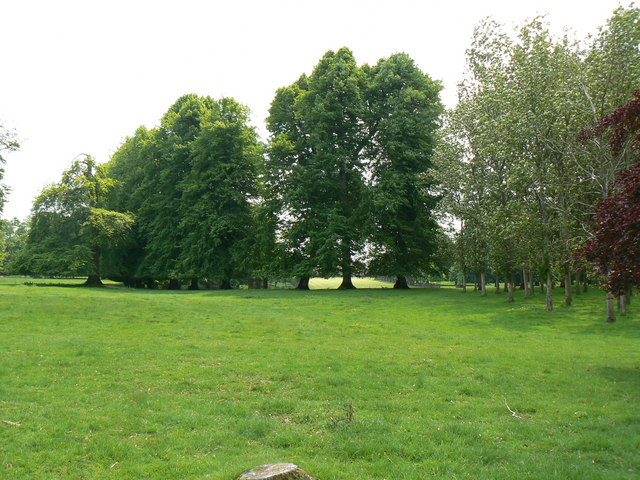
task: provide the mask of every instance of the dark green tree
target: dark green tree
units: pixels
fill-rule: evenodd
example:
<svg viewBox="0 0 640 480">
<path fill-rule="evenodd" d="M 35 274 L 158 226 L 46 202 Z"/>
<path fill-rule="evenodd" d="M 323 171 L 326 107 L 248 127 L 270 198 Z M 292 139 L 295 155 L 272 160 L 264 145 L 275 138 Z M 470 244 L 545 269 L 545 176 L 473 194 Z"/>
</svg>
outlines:
<svg viewBox="0 0 640 480">
<path fill-rule="evenodd" d="M 366 70 L 369 78 L 369 86 L 366 98 L 366 122 L 369 133 L 369 141 L 365 150 L 370 161 L 370 174 L 373 203 L 372 217 L 375 222 L 375 229 L 372 234 L 373 254 L 370 271 L 375 274 L 398 276 L 394 288 L 408 288 L 406 276 L 428 275 L 436 270 L 437 238 L 438 226 L 432 214 L 437 199 L 430 193 L 431 187 L 427 172 L 431 168 L 438 120 L 443 108 L 439 99 L 440 84 L 432 80 L 418 68 L 407 54 L 397 54 L 385 59 L 380 60 L 376 66 Z"/>
<path fill-rule="evenodd" d="M 232 278 L 245 278 L 251 271 L 250 254 L 254 240 L 255 227 L 252 203 L 256 201 L 258 164 L 262 161 L 262 153 L 255 129 L 249 126 L 249 110 L 232 99 L 224 98 L 214 104 L 208 116 L 202 121 L 201 128 L 190 149 L 190 169 L 180 186 L 182 193 L 182 213 L 179 228 L 183 236 L 180 247 L 179 270 L 189 278 L 207 278 L 220 280 L 221 288 L 230 288 Z"/>
</svg>

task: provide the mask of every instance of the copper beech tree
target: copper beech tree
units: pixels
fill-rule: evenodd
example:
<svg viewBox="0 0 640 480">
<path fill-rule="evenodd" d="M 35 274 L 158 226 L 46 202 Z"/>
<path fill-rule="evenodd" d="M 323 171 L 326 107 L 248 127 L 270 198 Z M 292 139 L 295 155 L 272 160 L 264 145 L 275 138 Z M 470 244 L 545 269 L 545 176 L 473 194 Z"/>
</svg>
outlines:
<svg viewBox="0 0 640 480">
<path fill-rule="evenodd" d="M 635 166 L 621 173 L 613 186 L 611 193 L 597 204 L 597 211 L 591 224 L 592 239 L 574 256 L 592 262 L 600 274 L 606 277 L 604 285 L 608 292 L 608 321 L 616 321 L 613 309 L 613 298 L 618 297 L 621 314 L 625 312 L 634 288 L 640 288 L 640 89 L 634 92 L 635 99 L 620 107 L 611 114 L 605 117 L 592 129 L 581 131 L 581 139 L 586 142 L 607 132 L 611 133 L 610 144 L 614 155 L 632 155 L 635 159 Z"/>
</svg>

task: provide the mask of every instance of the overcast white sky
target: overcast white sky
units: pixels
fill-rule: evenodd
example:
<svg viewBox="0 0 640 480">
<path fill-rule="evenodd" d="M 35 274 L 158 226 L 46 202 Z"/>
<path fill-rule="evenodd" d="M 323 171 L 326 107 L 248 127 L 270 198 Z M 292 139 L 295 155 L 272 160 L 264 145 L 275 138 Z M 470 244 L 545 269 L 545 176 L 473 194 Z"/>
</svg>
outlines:
<svg viewBox="0 0 640 480">
<path fill-rule="evenodd" d="M 80 152 L 93 155 L 99 162 L 107 162 L 120 143 L 140 125 L 155 126 L 165 111 L 180 95 L 188 93 L 218 97 L 231 96 L 253 109 L 253 123 L 264 136 L 264 120 L 276 89 L 294 82 L 304 72 L 309 73 L 326 50 L 348 46 L 359 63 L 372 63 L 395 52 L 407 52 L 426 73 L 444 83 L 443 100 L 447 106 L 454 106 L 456 85 L 463 75 L 465 50 L 469 45 L 474 26 L 487 15 L 511 27 L 539 14 L 545 14 L 557 32 L 568 26 L 582 37 L 597 30 L 621 2 L 617 0 L 440 0 L 323 0 L 223 0 L 0 0 L 0 36 L 2 71 L 0 75 L 0 119 L 17 131 L 23 147 L 8 155 L 4 181 L 12 190 L 2 216 L 27 218 L 33 199 L 46 184 L 59 181 L 61 173 Z"/>
</svg>

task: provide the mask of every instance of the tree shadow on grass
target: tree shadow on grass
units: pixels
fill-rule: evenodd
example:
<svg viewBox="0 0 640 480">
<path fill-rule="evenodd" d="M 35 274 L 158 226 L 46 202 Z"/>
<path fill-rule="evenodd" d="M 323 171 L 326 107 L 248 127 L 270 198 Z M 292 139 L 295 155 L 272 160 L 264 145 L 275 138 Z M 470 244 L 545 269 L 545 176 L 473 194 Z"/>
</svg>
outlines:
<svg viewBox="0 0 640 480">
<path fill-rule="evenodd" d="M 597 374 L 614 383 L 620 383 L 631 384 L 640 390 L 640 366 L 627 367 L 607 366 L 596 368 Z"/>
</svg>

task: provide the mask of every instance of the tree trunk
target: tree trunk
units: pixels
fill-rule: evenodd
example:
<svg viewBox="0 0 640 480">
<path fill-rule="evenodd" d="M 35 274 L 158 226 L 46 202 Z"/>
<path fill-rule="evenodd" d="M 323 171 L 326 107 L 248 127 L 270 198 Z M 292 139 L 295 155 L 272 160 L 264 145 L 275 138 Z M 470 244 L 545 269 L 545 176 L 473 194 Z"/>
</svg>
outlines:
<svg viewBox="0 0 640 480">
<path fill-rule="evenodd" d="M 310 288 L 309 289 L 310 276 L 301 276 L 298 284 L 296 287 L 297 290 L 309 290 Z"/>
<path fill-rule="evenodd" d="M 528 271 L 524 268 L 522 272 L 523 279 L 523 283 L 525 291 L 525 298 L 529 298 L 531 296 L 531 292 L 529 282 Z"/>
<path fill-rule="evenodd" d="M 87 279 L 84 284 L 86 286 L 96 287 L 104 285 L 101 279 L 101 248 L 98 246 L 92 248 L 92 261 L 94 269 L 94 273 L 89 275 Z"/>
<path fill-rule="evenodd" d="M 463 269 L 462 274 L 463 275 L 462 282 L 462 292 L 465 293 L 467 292 L 467 273 L 466 269 Z"/>
<path fill-rule="evenodd" d="M 199 290 L 199 286 L 198 279 L 196 278 L 192 278 L 188 287 L 188 290 Z"/>
<path fill-rule="evenodd" d="M 475 272 L 474 275 L 474 291 L 478 291 L 479 289 L 479 276 L 477 272 Z"/>
<path fill-rule="evenodd" d="M 588 290 L 588 283 L 587 272 L 588 271 L 584 270 L 583 279 L 583 291 L 586 293 Z"/>
<path fill-rule="evenodd" d="M 546 278 L 546 311 L 553 311 L 553 294 L 552 275 L 550 270 L 548 270 Z"/>
<path fill-rule="evenodd" d="M 565 293 L 565 304 L 568 306 L 572 305 L 573 299 L 572 281 L 570 268 L 567 266 L 565 269 L 564 281 Z"/>
<path fill-rule="evenodd" d="M 486 272 L 481 270 L 480 275 L 481 297 L 482 296 L 486 297 L 487 296 L 486 279 Z"/>
<path fill-rule="evenodd" d="M 498 276 L 496 273 L 495 280 L 495 292 L 496 294 L 500 294 L 501 292 L 500 285 L 500 281 Z"/>
<path fill-rule="evenodd" d="M 516 281 L 515 277 L 515 273 L 514 272 L 511 276 L 510 280 L 507 285 L 508 293 L 508 302 L 514 302 L 515 300 L 515 295 L 514 297 L 515 289 L 515 281 Z"/>
<path fill-rule="evenodd" d="M 268 277 L 263 277 L 262 279 L 262 283 L 261 288 L 263 289 L 267 289 L 269 288 Z"/>
<path fill-rule="evenodd" d="M 228 290 L 232 289 L 231 283 L 231 279 L 229 278 L 225 278 L 221 280 L 220 289 L 223 290 Z"/>
<path fill-rule="evenodd" d="M 401 275 L 398 275 L 395 283 L 393 287 L 395 289 L 409 289 L 409 286 L 406 277 Z"/>
<path fill-rule="evenodd" d="M 623 294 L 618 297 L 619 311 L 622 316 L 626 315 L 627 311 L 627 305 L 625 295 Z"/>
<path fill-rule="evenodd" d="M 344 290 L 353 289 L 357 288 L 353 285 L 352 280 L 352 278 L 350 273 L 344 273 L 342 277 L 342 282 L 338 288 L 340 290 Z"/>
<path fill-rule="evenodd" d="M 582 271 L 581 269 L 577 269 L 576 272 L 576 295 L 580 295 L 581 293 L 582 288 L 581 287 L 581 275 Z"/>
<path fill-rule="evenodd" d="M 94 275 L 96 274 L 92 275 L 88 275 L 87 279 L 83 285 L 85 286 L 94 287 L 100 287 L 104 286 L 103 281 L 102 283 L 100 275 Z"/>
<path fill-rule="evenodd" d="M 180 290 L 181 286 L 180 281 L 176 279 L 171 279 L 169 280 L 168 289 L 171 290 Z"/>
<path fill-rule="evenodd" d="M 616 317 L 614 309 L 614 297 L 612 293 L 608 291 L 606 299 L 607 309 L 607 322 L 614 322 L 616 321 Z"/>
<path fill-rule="evenodd" d="M 529 272 L 530 280 L 530 296 L 533 296 L 535 292 L 535 280 L 534 276 L 532 272 Z"/>
<path fill-rule="evenodd" d="M 156 289 L 157 285 L 154 279 L 147 279 L 145 282 L 147 288 L 150 289 Z"/>
</svg>

